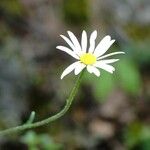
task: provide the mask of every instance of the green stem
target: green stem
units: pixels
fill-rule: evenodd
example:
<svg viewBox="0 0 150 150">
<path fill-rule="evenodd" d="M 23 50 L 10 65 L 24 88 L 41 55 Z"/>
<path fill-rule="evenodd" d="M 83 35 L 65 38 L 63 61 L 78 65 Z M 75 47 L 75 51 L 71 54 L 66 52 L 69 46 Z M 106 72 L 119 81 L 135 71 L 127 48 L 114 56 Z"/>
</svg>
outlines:
<svg viewBox="0 0 150 150">
<path fill-rule="evenodd" d="M 29 123 L 22 125 L 14 127 L 1 131 L 0 132 L 0 136 L 10 134 L 15 132 L 22 131 L 28 129 L 34 128 L 48 124 L 51 122 L 56 120 L 63 116 L 68 110 L 69 109 L 76 94 L 81 82 L 81 77 L 82 79 L 83 73 L 85 71 L 82 71 L 77 79 L 77 80 L 74 87 L 73 88 L 70 94 L 68 99 L 66 100 L 66 104 L 62 110 L 53 116 L 50 117 L 41 121 L 40 121 L 33 123 Z"/>
</svg>

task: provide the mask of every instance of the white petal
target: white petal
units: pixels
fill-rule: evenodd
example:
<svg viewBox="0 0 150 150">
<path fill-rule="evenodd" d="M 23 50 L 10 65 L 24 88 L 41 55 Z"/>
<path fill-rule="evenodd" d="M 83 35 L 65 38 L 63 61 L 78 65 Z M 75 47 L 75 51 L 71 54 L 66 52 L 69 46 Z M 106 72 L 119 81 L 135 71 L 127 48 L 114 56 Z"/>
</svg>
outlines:
<svg viewBox="0 0 150 150">
<path fill-rule="evenodd" d="M 77 75 L 87 66 L 85 64 L 81 63 L 77 65 L 76 66 L 75 71 L 75 75 Z"/>
<path fill-rule="evenodd" d="M 93 31 L 90 37 L 90 44 L 89 51 L 87 52 L 92 53 L 93 53 L 95 48 L 95 42 L 97 35 L 97 31 L 95 31 L 97 30 Z"/>
<path fill-rule="evenodd" d="M 110 56 L 112 56 L 118 54 L 124 54 L 126 53 L 121 51 L 119 52 L 115 52 L 102 56 L 97 59 L 98 60 L 106 58 Z"/>
<path fill-rule="evenodd" d="M 70 38 L 76 49 L 75 54 L 76 52 L 79 56 L 80 55 L 82 51 L 81 52 L 81 47 L 79 43 L 79 42 L 74 34 L 70 31 L 68 31 L 68 36 L 69 34 Z"/>
<path fill-rule="evenodd" d="M 87 45 L 87 33 L 83 30 L 82 34 L 81 43 L 82 51 L 86 53 Z"/>
<path fill-rule="evenodd" d="M 67 53 L 73 57 L 77 59 L 79 59 L 79 55 L 78 57 L 73 51 L 66 47 L 62 46 L 57 46 L 56 48 Z"/>
<path fill-rule="evenodd" d="M 97 76 L 100 76 L 100 72 L 96 67 L 89 65 L 87 66 L 87 70 L 89 73 L 93 73 Z"/>
<path fill-rule="evenodd" d="M 98 61 L 98 62 L 95 63 L 94 66 L 102 69 L 108 72 L 113 73 L 114 70 L 115 72 L 115 68 L 113 66 L 103 63 L 102 63 Z"/>
<path fill-rule="evenodd" d="M 76 50 L 74 45 L 73 44 L 70 40 L 70 39 L 63 35 L 60 35 L 67 43 L 72 49 L 73 50 L 75 51 Z"/>
<path fill-rule="evenodd" d="M 65 76 L 75 69 L 76 68 L 76 64 L 77 65 L 81 62 L 77 61 L 79 62 L 76 62 L 67 67 L 63 72 L 61 76 L 61 79 L 65 78 L 63 77 Z"/>
<path fill-rule="evenodd" d="M 111 40 L 111 37 L 109 36 L 105 36 L 97 46 L 94 52 L 94 54 L 98 57 L 104 54 L 110 47 L 115 41 L 116 40 Z"/>
<path fill-rule="evenodd" d="M 110 64 L 108 63 L 113 63 L 119 60 L 120 59 L 107 59 L 105 60 L 99 60 L 98 62 L 103 63 Z"/>
</svg>

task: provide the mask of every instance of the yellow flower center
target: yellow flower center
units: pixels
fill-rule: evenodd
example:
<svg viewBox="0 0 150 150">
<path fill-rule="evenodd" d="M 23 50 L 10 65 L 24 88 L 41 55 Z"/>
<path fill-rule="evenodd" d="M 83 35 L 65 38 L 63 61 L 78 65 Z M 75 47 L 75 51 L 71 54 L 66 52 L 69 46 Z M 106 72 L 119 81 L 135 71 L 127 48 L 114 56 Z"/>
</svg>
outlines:
<svg viewBox="0 0 150 150">
<path fill-rule="evenodd" d="M 85 64 L 87 65 L 91 65 L 95 63 L 96 62 L 96 58 L 93 54 L 89 53 L 84 53 L 86 54 L 82 54 L 80 58 L 80 61 Z"/>
</svg>

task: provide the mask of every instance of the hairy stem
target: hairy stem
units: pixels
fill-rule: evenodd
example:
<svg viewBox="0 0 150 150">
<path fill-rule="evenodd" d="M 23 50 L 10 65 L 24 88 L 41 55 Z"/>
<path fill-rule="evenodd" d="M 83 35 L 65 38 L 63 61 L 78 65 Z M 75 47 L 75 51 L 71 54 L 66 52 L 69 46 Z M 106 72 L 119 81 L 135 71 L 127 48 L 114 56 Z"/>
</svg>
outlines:
<svg viewBox="0 0 150 150">
<path fill-rule="evenodd" d="M 40 121 L 33 123 L 31 122 L 30 124 L 29 122 L 25 124 L 18 126 L 14 127 L 4 130 L 0 131 L 0 136 L 10 134 L 16 132 L 22 131 L 28 129 L 34 128 L 48 124 L 51 122 L 56 120 L 63 116 L 68 110 L 69 109 L 76 94 L 81 82 L 81 77 L 82 79 L 83 73 L 85 71 L 82 71 L 77 79 L 77 80 L 74 87 L 73 88 L 67 100 L 66 99 L 66 103 L 64 107 L 61 111 L 54 115 L 48 118 L 41 121 Z"/>
</svg>

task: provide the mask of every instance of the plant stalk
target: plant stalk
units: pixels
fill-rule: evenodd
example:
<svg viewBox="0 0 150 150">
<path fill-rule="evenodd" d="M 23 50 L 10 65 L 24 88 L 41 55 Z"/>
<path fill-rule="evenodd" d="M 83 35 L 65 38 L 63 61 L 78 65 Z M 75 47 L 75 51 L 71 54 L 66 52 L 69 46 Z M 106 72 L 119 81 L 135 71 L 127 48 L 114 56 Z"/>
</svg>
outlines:
<svg viewBox="0 0 150 150">
<path fill-rule="evenodd" d="M 66 99 L 66 103 L 64 107 L 61 111 L 54 115 L 48 118 L 41 121 L 39 121 L 34 123 L 30 122 L 32 123 L 28 123 L 14 127 L 0 131 L 0 136 L 5 135 L 11 134 L 17 132 L 29 129 L 34 128 L 45 125 L 49 124 L 49 123 L 54 121 L 58 119 L 64 115 L 68 110 L 69 109 L 76 94 L 79 88 L 81 81 L 82 75 L 83 77 L 84 70 L 83 70 L 78 77 L 76 82 L 75 85 L 71 91 L 71 92 L 67 100 Z"/>
</svg>

